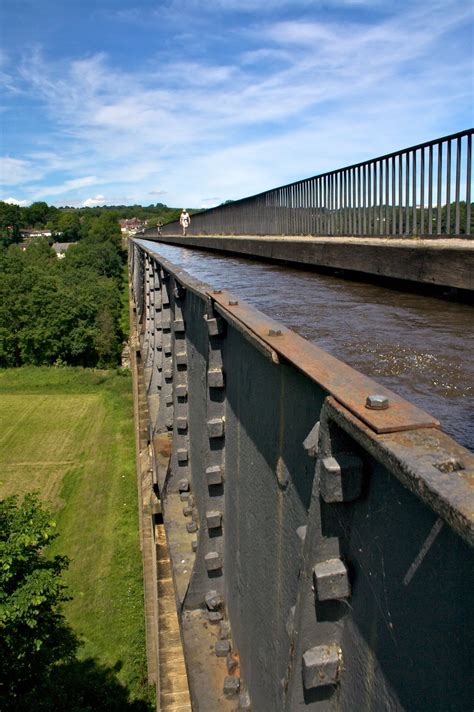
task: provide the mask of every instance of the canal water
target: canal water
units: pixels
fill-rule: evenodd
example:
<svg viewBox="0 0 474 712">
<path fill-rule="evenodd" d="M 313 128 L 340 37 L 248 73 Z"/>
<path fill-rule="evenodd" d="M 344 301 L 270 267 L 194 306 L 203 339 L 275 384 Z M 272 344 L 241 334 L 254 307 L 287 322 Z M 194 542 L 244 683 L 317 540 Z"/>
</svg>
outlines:
<svg viewBox="0 0 474 712">
<path fill-rule="evenodd" d="M 328 352 L 422 408 L 440 420 L 443 430 L 465 447 L 474 451 L 474 310 L 472 306 L 440 298 L 395 290 L 376 285 L 288 267 L 140 240 L 145 245 L 193 276 L 215 288 L 227 289 Z"/>
</svg>

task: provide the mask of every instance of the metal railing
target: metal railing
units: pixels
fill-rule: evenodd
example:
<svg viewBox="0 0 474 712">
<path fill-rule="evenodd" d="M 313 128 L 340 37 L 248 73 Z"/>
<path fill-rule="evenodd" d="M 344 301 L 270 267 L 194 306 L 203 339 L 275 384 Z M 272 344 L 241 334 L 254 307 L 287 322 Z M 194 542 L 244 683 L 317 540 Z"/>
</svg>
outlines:
<svg viewBox="0 0 474 712">
<path fill-rule="evenodd" d="M 472 235 L 474 231 L 472 203 L 472 129 L 455 134 L 277 188 L 193 215 L 189 234 L 319 235 L 366 236 L 395 236 Z M 164 225 L 162 232 L 168 234 L 176 232 L 177 222 Z"/>
<path fill-rule="evenodd" d="M 434 418 L 226 292 L 213 289 L 133 240 L 130 247 L 132 288 L 148 398 L 150 447 L 154 456 L 153 483 L 159 497 L 173 565 L 176 594 L 194 710 L 235 710 L 235 694 L 240 691 L 239 709 L 266 712 L 384 710 L 452 712 L 470 709 L 474 695 L 471 672 L 474 518 L 474 456 L 442 432 Z"/>
</svg>

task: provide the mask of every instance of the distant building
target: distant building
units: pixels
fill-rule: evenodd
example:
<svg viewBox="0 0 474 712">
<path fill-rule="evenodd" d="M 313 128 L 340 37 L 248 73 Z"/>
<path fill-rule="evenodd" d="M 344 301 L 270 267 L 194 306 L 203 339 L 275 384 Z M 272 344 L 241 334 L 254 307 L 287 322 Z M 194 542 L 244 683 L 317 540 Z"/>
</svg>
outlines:
<svg viewBox="0 0 474 712">
<path fill-rule="evenodd" d="M 119 221 L 121 232 L 125 234 L 132 235 L 144 232 L 146 225 L 146 220 L 145 222 L 136 217 L 129 219 L 123 219 Z"/>
<path fill-rule="evenodd" d="M 20 233 L 23 239 L 27 238 L 46 237 L 51 237 L 52 235 L 51 230 L 41 229 L 21 229 Z"/>
<path fill-rule="evenodd" d="M 53 243 L 52 248 L 56 253 L 56 254 L 59 260 L 65 257 L 65 254 L 71 245 L 75 244 L 77 243 L 62 243 L 57 242 Z"/>
</svg>

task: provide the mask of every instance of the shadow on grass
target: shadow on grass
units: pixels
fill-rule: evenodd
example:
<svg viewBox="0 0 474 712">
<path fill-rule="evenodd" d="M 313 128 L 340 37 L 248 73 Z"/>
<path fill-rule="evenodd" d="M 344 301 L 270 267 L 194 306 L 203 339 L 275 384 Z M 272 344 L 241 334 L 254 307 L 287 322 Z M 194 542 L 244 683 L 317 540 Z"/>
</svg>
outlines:
<svg viewBox="0 0 474 712">
<path fill-rule="evenodd" d="M 93 712 L 97 711 L 110 712 L 152 712 L 155 708 L 151 703 L 140 700 L 130 701 L 128 689 L 118 681 L 116 674 L 121 668 L 120 661 L 112 668 L 102 665 L 93 658 L 82 660 L 75 660 L 54 665 L 46 675 L 29 691 L 18 696 L 10 697 L 7 691 L 7 699 L 0 699 L 0 709 L 4 712 L 54 712 Z"/>
</svg>

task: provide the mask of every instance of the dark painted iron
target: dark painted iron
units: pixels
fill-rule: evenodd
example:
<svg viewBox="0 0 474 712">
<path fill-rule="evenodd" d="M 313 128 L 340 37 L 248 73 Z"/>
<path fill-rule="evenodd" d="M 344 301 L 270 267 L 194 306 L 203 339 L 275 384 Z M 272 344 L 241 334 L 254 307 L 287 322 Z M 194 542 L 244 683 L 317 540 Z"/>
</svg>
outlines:
<svg viewBox="0 0 474 712">
<path fill-rule="evenodd" d="M 226 292 L 214 289 L 194 279 L 151 250 L 131 240 L 132 287 L 148 365 L 158 373 L 149 378 L 148 401 L 161 400 L 151 427 L 156 437 L 171 434 L 172 450 L 167 470 L 157 477 L 176 583 L 177 599 L 194 709 L 234 710 L 240 692 L 245 709 L 264 712 L 381 710 L 459 712 L 469 709 L 473 698 L 471 632 L 473 626 L 474 456 L 442 432 L 434 419 Z M 184 581 L 178 545 L 184 535 L 195 557 Z M 171 335 L 166 374 L 157 345 Z M 377 402 L 376 396 L 388 397 L 388 407 L 379 410 L 365 407 Z M 209 628 L 222 622 L 212 642 L 209 646 Z M 183 514 L 182 493 L 188 493 L 186 519 Z M 197 537 L 186 532 L 186 522 L 192 525 Z"/>
</svg>

